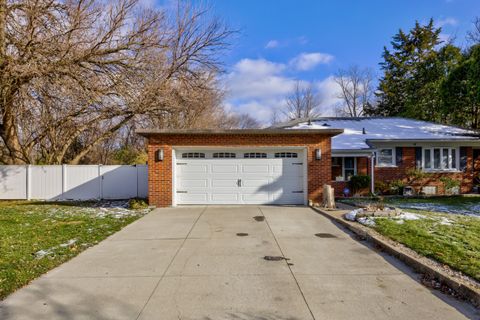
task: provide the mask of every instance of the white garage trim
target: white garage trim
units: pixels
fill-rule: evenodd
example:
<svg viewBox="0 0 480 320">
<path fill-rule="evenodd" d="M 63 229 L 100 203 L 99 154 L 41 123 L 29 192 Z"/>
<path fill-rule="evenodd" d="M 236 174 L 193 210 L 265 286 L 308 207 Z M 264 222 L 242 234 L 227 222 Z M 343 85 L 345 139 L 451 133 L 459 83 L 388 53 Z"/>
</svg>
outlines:
<svg viewBox="0 0 480 320">
<path fill-rule="evenodd" d="M 300 204 L 306 205 L 308 201 L 307 148 L 295 146 L 267 147 L 232 147 L 190 146 L 172 146 L 172 200 L 173 206 L 184 204 Z M 200 180 L 205 179 L 205 187 L 208 191 L 196 202 L 195 198 L 181 197 L 180 192 L 192 191 L 186 183 L 180 188 L 181 179 L 186 177 L 190 174 Z M 215 173 L 213 172 L 215 164 L 230 164 L 234 165 L 230 169 L 239 177 L 232 179 L 228 177 L 229 173 L 218 173 L 222 178 L 217 183 L 227 183 L 228 187 L 215 186 Z M 179 171 L 179 165 L 186 166 L 196 162 L 206 166 L 200 172 Z M 263 152 L 268 153 L 267 158 L 252 159 L 244 157 L 244 153 Z M 294 152 L 298 153 L 298 158 L 277 158 L 273 155 L 278 152 Z M 236 152 L 236 158 L 213 158 L 213 153 L 224 152 Z M 250 188 L 246 185 L 244 190 L 234 190 L 233 180 L 241 181 L 239 187 L 243 187 L 245 183 L 251 183 Z M 245 172 L 246 166 L 252 169 L 268 170 L 260 173 L 259 179 L 251 172 Z M 278 182 L 280 187 L 273 185 L 273 179 L 284 176 L 291 175 L 288 180 Z M 285 165 L 296 165 L 301 162 L 302 172 L 297 171 L 291 167 L 285 167 Z M 264 159 L 268 168 L 252 167 L 252 163 L 258 164 L 263 162 Z M 181 153 L 188 153 L 196 158 L 181 158 Z M 233 188 L 232 193 L 224 192 L 224 188 Z M 297 191 L 302 193 L 299 198 L 292 194 Z M 201 155 L 192 153 L 205 153 L 205 158 L 197 158 Z M 192 187 L 193 191 L 197 191 L 204 186 Z M 263 192 L 256 195 L 259 188 L 264 188 Z M 217 200 L 213 201 L 216 192 Z M 301 184 L 302 190 L 298 189 Z M 222 166 L 225 170 L 227 166 Z M 288 189 L 288 194 L 284 192 Z M 266 180 L 270 182 L 261 182 Z"/>
</svg>

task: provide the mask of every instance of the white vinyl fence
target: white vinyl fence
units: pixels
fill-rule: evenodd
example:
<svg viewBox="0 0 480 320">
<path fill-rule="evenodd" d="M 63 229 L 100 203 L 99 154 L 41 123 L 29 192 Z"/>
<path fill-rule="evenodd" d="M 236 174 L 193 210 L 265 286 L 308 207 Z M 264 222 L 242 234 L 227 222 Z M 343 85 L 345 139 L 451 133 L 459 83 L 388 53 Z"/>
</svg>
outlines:
<svg viewBox="0 0 480 320">
<path fill-rule="evenodd" d="M 59 200 L 119 199 L 140 198 L 146 198 L 148 193 L 148 165 L 44 165 L 6 165 L 0 167 L 0 199 L 18 199 Z"/>
</svg>

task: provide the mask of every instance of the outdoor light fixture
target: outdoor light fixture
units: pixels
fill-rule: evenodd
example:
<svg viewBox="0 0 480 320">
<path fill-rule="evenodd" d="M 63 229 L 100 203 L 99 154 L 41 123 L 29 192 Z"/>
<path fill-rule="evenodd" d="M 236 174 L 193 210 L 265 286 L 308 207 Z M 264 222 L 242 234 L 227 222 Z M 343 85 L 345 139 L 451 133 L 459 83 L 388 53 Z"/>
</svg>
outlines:
<svg viewBox="0 0 480 320">
<path fill-rule="evenodd" d="M 315 159 L 317 160 L 321 160 L 321 149 L 315 149 Z"/>
<path fill-rule="evenodd" d="M 155 153 L 155 161 L 163 161 L 164 159 L 164 153 L 163 149 L 158 149 Z"/>
</svg>

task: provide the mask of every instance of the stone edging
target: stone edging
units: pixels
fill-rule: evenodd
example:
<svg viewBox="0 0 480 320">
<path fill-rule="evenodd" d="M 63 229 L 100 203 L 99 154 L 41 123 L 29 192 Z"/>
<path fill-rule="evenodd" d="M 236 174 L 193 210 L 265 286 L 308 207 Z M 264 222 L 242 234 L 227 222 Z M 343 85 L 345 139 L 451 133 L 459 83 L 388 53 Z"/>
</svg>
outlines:
<svg viewBox="0 0 480 320">
<path fill-rule="evenodd" d="M 399 259 L 412 268 L 417 272 L 428 275 L 429 277 L 437 280 L 455 291 L 463 298 L 469 301 L 478 308 L 480 308 L 480 289 L 473 287 L 461 282 L 457 279 L 446 273 L 435 269 L 412 255 L 409 254 L 400 250 L 379 237 L 374 230 L 370 230 L 370 228 L 362 226 L 356 223 L 348 221 L 333 215 L 327 211 L 314 207 L 310 207 L 315 211 L 338 223 L 360 237 L 364 238 L 379 247 L 387 253 Z"/>
</svg>

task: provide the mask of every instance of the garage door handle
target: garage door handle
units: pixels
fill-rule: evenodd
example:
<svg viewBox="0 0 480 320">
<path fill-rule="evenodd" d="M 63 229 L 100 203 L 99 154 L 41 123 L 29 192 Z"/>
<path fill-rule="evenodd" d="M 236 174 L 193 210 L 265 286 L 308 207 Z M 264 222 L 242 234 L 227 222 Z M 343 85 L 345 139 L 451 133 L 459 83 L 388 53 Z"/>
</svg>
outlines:
<svg viewBox="0 0 480 320">
<path fill-rule="evenodd" d="M 242 184 L 241 179 L 237 179 L 237 186 L 239 187 L 243 186 L 241 184 L 241 182 Z"/>
</svg>

